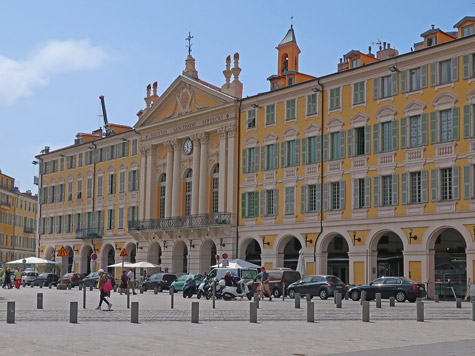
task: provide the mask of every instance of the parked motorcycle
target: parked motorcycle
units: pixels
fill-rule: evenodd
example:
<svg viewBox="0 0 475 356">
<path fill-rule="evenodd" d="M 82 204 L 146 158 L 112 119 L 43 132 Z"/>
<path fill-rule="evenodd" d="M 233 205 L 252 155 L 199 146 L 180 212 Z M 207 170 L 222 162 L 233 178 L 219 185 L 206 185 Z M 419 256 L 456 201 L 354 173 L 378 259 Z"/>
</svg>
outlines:
<svg viewBox="0 0 475 356">
<path fill-rule="evenodd" d="M 186 280 L 182 290 L 183 296 L 185 299 L 186 297 L 190 298 L 196 293 L 197 287 L 195 280 L 191 277 Z"/>
<path fill-rule="evenodd" d="M 244 279 L 242 279 L 237 282 L 237 286 L 227 286 L 223 289 L 222 294 L 224 300 L 233 300 L 237 298 L 237 297 L 241 297 L 241 300 L 245 295 L 250 301 L 252 298 L 253 294 L 252 290 L 249 289 L 248 285 Z"/>
<path fill-rule="evenodd" d="M 217 299 L 221 299 L 222 297 L 222 291 L 224 288 L 224 280 L 219 281 L 215 278 L 213 278 L 209 283 L 209 287 L 206 295 L 206 299 L 208 300 L 212 298 L 213 292 L 213 284 L 215 287 L 215 298 Z"/>
</svg>

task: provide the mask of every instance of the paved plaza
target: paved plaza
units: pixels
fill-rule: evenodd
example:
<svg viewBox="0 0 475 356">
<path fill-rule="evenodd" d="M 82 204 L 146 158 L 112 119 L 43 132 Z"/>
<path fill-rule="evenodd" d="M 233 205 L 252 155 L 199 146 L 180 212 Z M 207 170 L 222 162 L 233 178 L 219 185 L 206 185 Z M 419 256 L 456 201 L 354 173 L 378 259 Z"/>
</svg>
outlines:
<svg viewBox="0 0 475 356">
<path fill-rule="evenodd" d="M 332 298 L 325 301 L 314 298 L 315 308 L 315 323 L 306 323 L 306 301 L 301 299 L 301 309 L 295 309 L 293 299 L 275 299 L 271 302 L 265 300 L 260 302 L 257 325 L 249 323 L 249 302 L 245 300 L 228 301 L 216 300 L 216 309 L 212 309 L 212 301 L 200 300 L 200 324 L 191 324 L 191 302 L 197 302 L 196 298 L 184 299 L 180 293 L 175 294 L 174 309 L 170 308 L 170 294 L 148 292 L 131 296 L 131 302 L 139 302 L 139 324 L 130 324 L 130 311 L 127 307 L 127 296 L 112 293 L 113 311 L 95 310 L 99 299 L 98 291 L 87 291 L 86 309 L 81 308 L 83 295 L 78 289 L 66 290 L 27 287 L 20 290 L 0 290 L 0 322 L 3 337 L 11 341 L 0 348 L 0 355 L 63 355 L 66 347 L 73 355 L 98 354 L 117 354 L 121 352 L 137 355 L 183 355 L 193 350 L 193 354 L 220 355 L 231 349 L 230 354 L 251 355 L 323 355 L 327 354 L 384 355 L 416 354 L 421 355 L 472 355 L 475 347 L 475 324 L 472 320 L 472 305 L 464 302 L 461 309 L 456 309 L 455 302 L 425 302 L 425 323 L 416 322 L 416 303 L 396 303 L 396 307 L 390 307 L 388 301 L 383 301 L 382 309 L 376 309 L 375 302 L 371 302 L 371 323 L 361 322 L 361 307 L 359 302 L 344 300 L 342 309 L 337 309 Z M 14 300 L 16 307 L 16 324 L 6 324 L 6 302 Z M 78 324 L 69 324 L 69 304 L 72 300 L 79 303 Z M 36 308 L 36 293 L 43 293 L 44 303 L 41 311 Z"/>
</svg>

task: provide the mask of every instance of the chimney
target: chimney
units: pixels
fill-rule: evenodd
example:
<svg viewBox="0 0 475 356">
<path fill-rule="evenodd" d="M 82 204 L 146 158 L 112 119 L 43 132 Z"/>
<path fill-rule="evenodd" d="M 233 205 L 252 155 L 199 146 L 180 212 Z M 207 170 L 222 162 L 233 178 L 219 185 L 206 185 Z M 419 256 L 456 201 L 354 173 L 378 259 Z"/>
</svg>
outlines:
<svg viewBox="0 0 475 356">
<path fill-rule="evenodd" d="M 239 54 L 235 53 L 233 57 L 234 61 L 234 65 L 231 69 L 231 59 L 229 55 L 226 59 L 226 68 L 223 72 L 226 79 L 226 83 L 222 87 L 222 92 L 227 94 L 238 98 L 242 98 L 243 84 L 239 80 L 239 75 L 242 70 L 239 66 Z M 233 75 L 234 81 L 230 82 L 231 75 Z"/>
<path fill-rule="evenodd" d="M 151 85 L 149 84 L 146 89 L 146 97 L 144 99 L 146 103 L 146 109 L 150 108 L 151 106 Z"/>
<path fill-rule="evenodd" d="M 153 105 L 159 97 L 157 93 L 157 90 L 158 84 L 159 83 L 155 82 L 153 84 L 153 93 L 151 97 L 150 96 L 151 102 L 151 106 L 153 106 Z"/>
</svg>

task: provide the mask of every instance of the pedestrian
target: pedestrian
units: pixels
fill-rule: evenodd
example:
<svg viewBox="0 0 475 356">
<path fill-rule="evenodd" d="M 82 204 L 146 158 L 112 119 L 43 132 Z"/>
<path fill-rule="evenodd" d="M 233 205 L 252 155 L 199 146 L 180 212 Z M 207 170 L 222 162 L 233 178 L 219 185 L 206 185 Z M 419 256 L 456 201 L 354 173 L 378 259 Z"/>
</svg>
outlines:
<svg viewBox="0 0 475 356">
<path fill-rule="evenodd" d="M 272 294 L 271 294 L 269 286 L 270 276 L 266 271 L 267 270 L 263 267 L 261 268 L 262 274 L 260 288 L 259 294 L 259 298 L 262 299 L 264 291 L 265 291 L 268 293 L 269 297 L 269 301 L 272 301 Z"/>
<path fill-rule="evenodd" d="M 22 274 L 19 267 L 17 267 L 17 268 L 14 275 L 15 275 L 15 287 L 18 289 L 20 289 L 21 283 Z"/>
<path fill-rule="evenodd" d="M 10 289 L 11 287 L 11 271 L 9 267 L 5 272 L 4 278 L 4 282 L 2 287 Z"/>
<path fill-rule="evenodd" d="M 134 269 L 130 269 L 128 273 L 127 274 L 127 285 L 129 289 L 131 288 L 133 292 L 133 295 L 136 295 L 135 290 L 135 273 Z"/>
<path fill-rule="evenodd" d="M 127 274 L 126 270 L 123 270 L 122 272 L 121 279 L 120 290 L 120 294 L 121 296 L 126 289 L 127 287 Z"/>
<path fill-rule="evenodd" d="M 98 273 L 99 273 L 98 287 L 100 291 L 100 299 L 98 307 L 96 309 L 100 310 L 102 305 L 103 300 L 108 306 L 108 310 L 111 310 L 113 304 L 109 302 L 106 298 L 106 297 L 110 297 L 110 291 L 112 288 L 111 282 L 109 280 L 103 269 L 99 269 Z M 110 285 L 110 287 L 106 286 Z"/>
</svg>

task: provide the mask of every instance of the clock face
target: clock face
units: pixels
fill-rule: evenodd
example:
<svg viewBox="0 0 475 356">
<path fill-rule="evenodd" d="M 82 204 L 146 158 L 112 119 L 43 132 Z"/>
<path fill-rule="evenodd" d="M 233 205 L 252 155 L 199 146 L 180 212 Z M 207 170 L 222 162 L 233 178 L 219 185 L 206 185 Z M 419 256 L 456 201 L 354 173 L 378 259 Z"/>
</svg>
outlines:
<svg viewBox="0 0 475 356">
<path fill-rule="evenodd" d="M 193 146 L 192 140 L 188 139 L 184 142 L 183 148 L 184 152 L 188 155 L 192 152 Z"/>
</svg>

